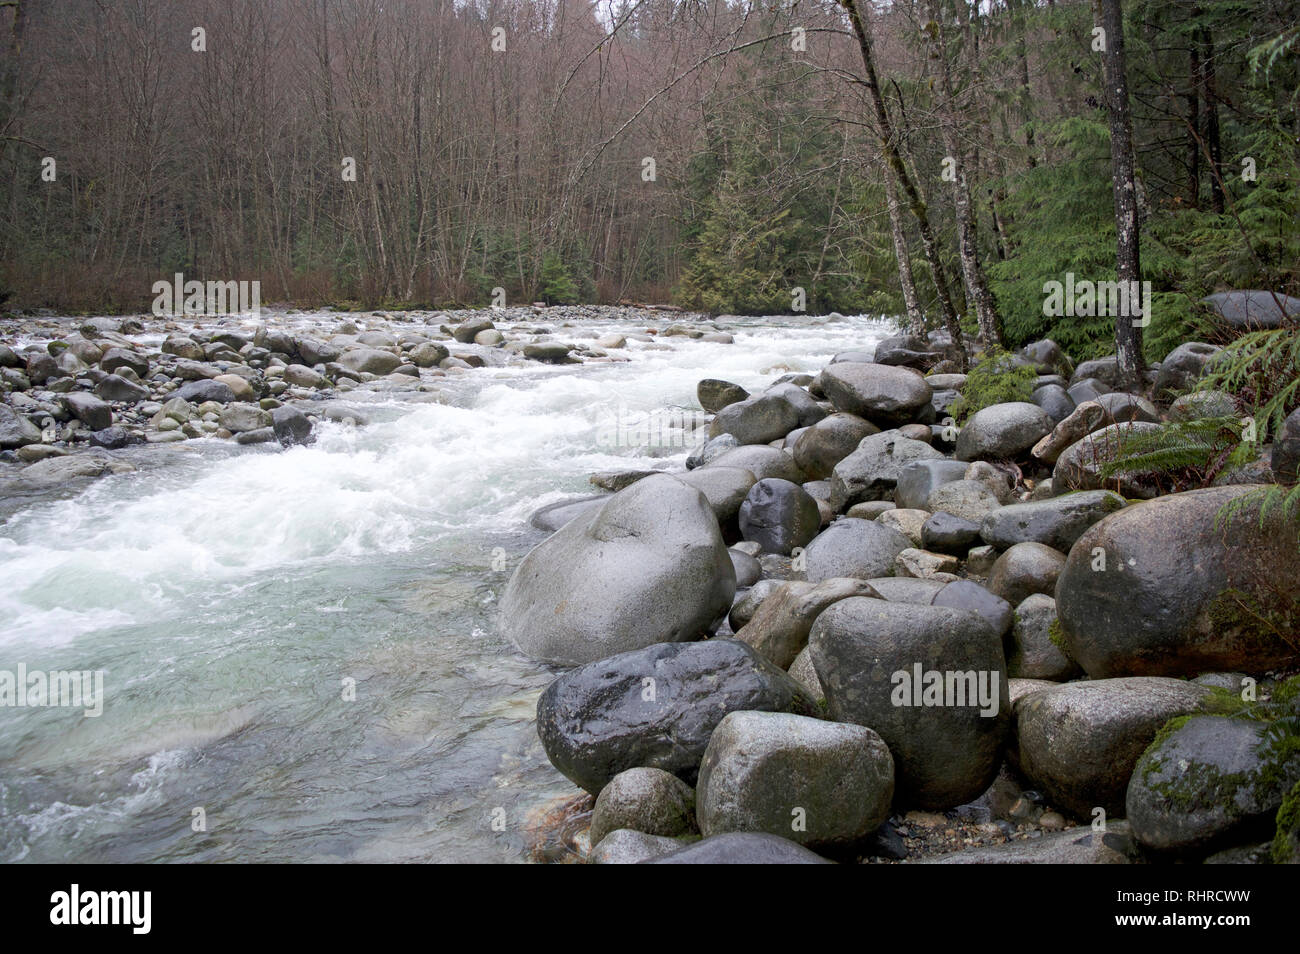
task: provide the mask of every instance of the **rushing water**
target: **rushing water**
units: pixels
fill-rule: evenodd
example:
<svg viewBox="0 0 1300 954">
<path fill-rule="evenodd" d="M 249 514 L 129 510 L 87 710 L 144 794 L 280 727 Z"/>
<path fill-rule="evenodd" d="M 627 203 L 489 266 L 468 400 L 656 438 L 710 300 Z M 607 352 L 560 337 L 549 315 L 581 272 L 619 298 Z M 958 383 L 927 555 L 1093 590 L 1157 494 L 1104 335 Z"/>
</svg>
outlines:
<svg viewBox="0 0 1300 954">
<path fill-rule="evenodd" d="M 0 708 L 0 861 L 517 861 L 526 858 L 524 824 L 530 810 L 575 788 L 548 765 L 532 722 L 536 698 L 555 673 L 518 654 L 496 631 L 495 598 L 519 559 L 545 535 L 527 525 L 528 514 L 545 503 L 591 490 L 586 477 L 599 470 L 683 465 L 685 449 L 610 446 L 611 423 L 693 405 L 697 380 L 715 376 L 757 387 L 787 370 L 816 372 L 836 351 L 868 347 L 891 329 L 868 318 L 737 321 L 731 346 L 670 336 L 651 346 L 631 341 L 626 363 L 488 368 L 448 378 L 441 403 L 408 403 L 397 394 L 367 408 L 370 425 L 323 424 L 316 445 L 285 451 L 206 440 L 141 449 L 136 473 L 105 477 L 81 489 L 0 503 L 0 670 L 104 670 L 105 704 L 99 718 L 68 708 Z M 588 323 L 573 333 L 640 330 L 625 323 Z"/>
</svg>

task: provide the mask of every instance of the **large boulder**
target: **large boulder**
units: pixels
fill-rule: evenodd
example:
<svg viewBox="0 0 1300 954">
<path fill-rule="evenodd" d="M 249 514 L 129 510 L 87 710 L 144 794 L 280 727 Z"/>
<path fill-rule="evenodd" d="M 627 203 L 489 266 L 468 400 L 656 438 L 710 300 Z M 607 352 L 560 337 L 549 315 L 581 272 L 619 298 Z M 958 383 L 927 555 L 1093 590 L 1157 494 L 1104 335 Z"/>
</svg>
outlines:
<svg viewBox="0 0 1300 954">
<path fill-rule="evenodd" d="M 812 540 L 804 550 L 803 557 L 806 580 L 815 582 L 836 577 L 851 577 L 867 579 L 892 575 L 896 556 L 912 544 L 904 534 L 875 522 L 856 518 L 840 518 Z"/>
<path fill-rule="evenodd" d="M 761 445 L 747 445 L 732 448 L 721 453 L 705 463 L 708 467 L 732 467 L 750 471 L 756 479 L 779 478 L 802 484 L 807 478 L 799 468 L 790 454 L 778 448 Z"/>
<path fill-rule="evenodd" d="M 768 478 L 757 482 L 751 487 L 739 509 L 738 518 L 739 528 L 745 540 L 757 542 L 764 552 L 789 555 L 794 548 L 803 547 L 816 536 L 821 526 L 820 513 L 815 500 L 798 484 L 777 478 Z"/>
<path fill-rule="evenodd" d="M 974 799 L 986 790 L 998 772 L 1011 713 L 1001 640 L 978 613 L 941 607 L 911 605 L 864 598 L 851 598 L 833 604 L 817 618 L 810 635 L 811 656 L 833 719 L 871 727 L 886 741 L 895 760 L 897 803 L 926 808 L 949 808 Z"/>
<path fill-rule="evenodd" d="M 1089 527 L 1110 514 L 1123 509 L 1127 502 L 1116 493 L 1098 490 L 1066 494 L 1045 500 L 1006 506 L 988 513 L 980 526 L 980 534 L 987 543 L 1003 549 L 1024 542 L 1037 542 L 1066 553 Z"/>
<path fill-rule="evenodd" d="M 1016 735 L 1019 770 L 1045 795 L 1049 802 L 1084 820 L 1091 820 L 1094 807 L 1103 808 L 1108 816 L 1124 816 L 1126 790 L 1136 762 L 1160 729 L 1171 718 L 1196 712 L 1206 705 L 1211 691 L 1205 687 L 1175 679 L 1138 677 L 1077 682 L 1032 692 L 1016 703 Z"/>
<path fill-rule="evenodd" d="M 1204 299 L 1221 323 L 1232 330 L 1262 329 L 1279 328 L 1287 317 L 1300 314 L 1300 299 L 1279 293 L 1275 294 L 1265 290 L 1236 290 L 1212 294 Z"/>
<path fill-rule="evenodd" d="M 386 375 L 396 370 L 402 363 L 402 359 L 392 352 L 369 348 L 353 348 L 342 353 L 338 360 L 341 365 L 357 373 L 370 373 L 378 375 Z"/>
<path fill-rule="evenodd" d="M 1028 542 L 1016 544 L 1006 550 L 997 560 L 990 571 L 987 582 L 988 589 L 1015 606 L 1034 593 L 1051 594 L 1055 592 L 1057 581 L 1067 558 L 1064 553 L 1040 543 Z"/>
<path fill-rule="evenodd" d="M 1248 719 L 1198 714 L 1169 724 L 1137 763 L 1126 792 L 1126 815 L 1139 842 L 1156 851 L 1201 854 L 1219 847 L 1270 836 L 1276 815 L 1288 790 L 1300 780 L 1300 758 L 1285 756 L 1286 741 L 1294 750 L 1295 734 L 1280 745 L 1271 738 L 1267 723 Z"/>
<path fill-rule="evenodd" d="M 943 454 L 926 443 L 905 437 L 898 430 L 889 430 L 868 436 L 859 443 L 858 448 L 840 461 L 833 469 L 831 479 L 831 507 L 839 512 L 861 501 L 889 499 L 893 494 L 903 468 L 916 461 L 941 459 Z"/>
<path fill-rule="evenodd" d="M 898 471 L 894 493 L 894 499 L 899 508 L 914 509 L 927 509 L 927 503 L 931 493 L 943 484 L 964 479 L 968 465 L 963 462 L 940 457 L 915 460 L 906 464 Z"/>
<path fill-rule="evenodd" d="M 1292 582 L 1300 578 L 1300 556 L 1294 523 L 1276 507 L 1261 520 L 1254 508 L 1224 523 L 1220 515 L 1226 504 L 1262 488 L 1240 485 L 1174 494 L 1128 507 L 1096 523 L 1077 540 L 1059 577 L 1055 593 L 1062 631 L 1069 652 L 1092 678 L 1126 675 L 1194 675 L 1202 672 L 1234 670 L 1255 673 L 1294 664 L 1299 657 L 1293 634 L 1300 631 L 1300 602 Z"/>
<path fill-rule="evenodd" d="M 764 395 L 781 398 L 794 407 L 798 415 L 798 424 L 800 428 L 809 427 L 826 418 L 829 413 L 826 408 L 810 395 L 808 391 L 791 381 L 781 381 L 768 388 Z"/>
<path fill-rule="evenodd" d="M 798 655 L 806 646 L 809 633 L 817 617 L 828 607 L 841 600 L 856 596 L 879 598 L 877 591 L 865 580 L 850 578 L 830 578 L 817 583 L 802 581 L 776 582 L 771 591 L 761 602 L 735 637 L 753 648 L 780 668 L 789 669 Z"/>
<path fill-rule="evenodd" d="M 61 402 L 67 411 L 88 426 L 92 430 L 97 431 L 113 426 L 113 413 L 111 407 L 101 398 L 86 392 L 72 392 L 62 395 Z"/>
<path fill-rule="evenodd" d="M 237 397 L 234 391 L 225 383 L 209 379 L 190 381 L 182 385 L 171 394 L 170 399 L 178 398 L 196 405 L 210 401 L 223 404 L 235 402 Z"/>
<path fill-rule="evenodd" d="M 924 377 L 913 369 L 871 363 L 846 362 L 830 364 L 819 376 L 820 387 L 836 410 L 857 415 L 883 427 L 889 427 L 914 421 L 922 408 L 930 402 L 932 392 Z"/>
<path fill-rule="evenodd" d="M 1053 430 L 1056 422 L 1040 407 L 1030 402 L 1009 402 L 986 407 L 977 412 L 961 427 L 956 444 L 956 456 L 958 460 L 968 461 L 1018 457 L 1028 452 L 1042 438 Z"/>
<path fill-rule="evenodd" d="M 622 771 L 640 766 L 659 768 L 693 784 L 705 749 L 716 726 L 731 711 L 776 711 L 815 715 L 816 701 L 795 681 L 744 644 L 731 639 L 719 638 L 695 643 L 663 643 L 593 662 L 559 676 L 539 697 L 537 712 L 538 732 L 547 755 L 556 769 L 587 791 L 597 793 Z"/>
<path fill-rule="evenodd" d="M 1160 364 L 1154 387 L 1156 398 L 1168 398 L 1193 389 L 1212 358 L 1222 350 L 1217 346 L 1202 342 L 1185 342 L 1172 350 Z"/>
<path fill-rule="evenodd" d="M 724 433 L 731 433 L 741 445 L 766 444 L 783 436 L 800 425 L 798 413 L 793 405 L 781 397 L 769 394 L 763 394 L 727 406 L 719 411 L 710 426 L 709 437 L 717 437 Z"/>
<path fill-rule="evenodd" d="M 822 479 L 830 477 L 836 465 L 855 450 L 864 438 L 879 432 L 879 428 L 862 418 L 846 413 L 837 413 L 827 417 L 807 428 L 794 443 L 792 451 L 796 464 L 813 479 Z"/>
<path fill-rule="evenodd" d="M 500 619 L 503 632 L 528 656 L 559 665 L 576 665 L 653 644 L 698 638 L 729 609 L 735 590 L 735 572 L 716 519 L 703 494 L 668 475 L 652 475 L 613 496 L 600 507 L 575 518 L 524 557 L 502 595 Z"/>
<path fill-rule="evenodd" d="M 697 386 L 697 398 L 703 410 L 709 413 L 716 413 L 728 406 L 746 400 L 750 395 L 743 387 L 726 381 L 715 379 L 702 379 Z"/>
<path fill-rule="evenodd" d="M 651 835 L 631 829 L 618 829 L 607 833 L 590 851 L 586 860 L 586 864 L 639 864 L 676 852 L 686 845 L 686 840 L 672 837 Z"/>
<path fill-rule="evenodd" d="M 894 788 L 893 759 L 884 741 L 870 728 L 786 713 L 737 711 L 727 714 L 714 731 L 701 763 L 698 785 L 698 813 L 700 830 L 706 837 L 726 832 L 768 832 L 813 847 L 851 846 L 874 832 L 888 817 Z"/>
<path fill-rule="evenodd" d="M 42 442 L 42 431 L 26 417 L 16 412 L 6 404 L 0 403 L 0 449 L 10 449 Z"/>
<path fill-rule="evenodd" d="M 944 483 L 934 489 L 925 503 L 925 510 L 934 513 L 946 513 L 977 524 L 1000 506 L 996 491 L 984 480 L 964 479 Z"/>
</svg>

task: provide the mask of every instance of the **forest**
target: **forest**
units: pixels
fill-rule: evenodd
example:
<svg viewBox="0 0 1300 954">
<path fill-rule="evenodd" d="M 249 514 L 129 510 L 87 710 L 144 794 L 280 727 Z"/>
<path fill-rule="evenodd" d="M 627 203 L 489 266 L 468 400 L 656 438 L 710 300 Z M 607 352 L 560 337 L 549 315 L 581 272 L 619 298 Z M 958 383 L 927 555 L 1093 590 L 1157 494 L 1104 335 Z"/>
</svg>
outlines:
<svg viewBox="0 0 1300 954">
<path fill-rule="evenodd" d="M 1112 317 L 1046 314 L 1047 283 L 1117 279 L 1105 17 L 1113 15 L 1122 36 L 1131 135 L 1140 279 L 1150 283 L 1152 306 L 1143 346 L 1152 361 L 1187 339 L 1207 340 L 1198 300 L 1230 287 L 1300 291 L 1300 12 L 1291 0 L 984 0 L 798 0 L 759 4 L 678 0 L 118 0 L 10 0 L 0 5 L 0 292 L 6 309 L 127 312 L 148 309 L 153 282 L 177 273 L 202 281 L 260 280 L 263 303 L 401 309 L 527 303 L 671 302 L 708 313 L 842 312 L 899 315 L 911 326 L 955 322 L 1009 348 L 1048 336 L 1079 359 L 1114 353 Z"/>
</svg>

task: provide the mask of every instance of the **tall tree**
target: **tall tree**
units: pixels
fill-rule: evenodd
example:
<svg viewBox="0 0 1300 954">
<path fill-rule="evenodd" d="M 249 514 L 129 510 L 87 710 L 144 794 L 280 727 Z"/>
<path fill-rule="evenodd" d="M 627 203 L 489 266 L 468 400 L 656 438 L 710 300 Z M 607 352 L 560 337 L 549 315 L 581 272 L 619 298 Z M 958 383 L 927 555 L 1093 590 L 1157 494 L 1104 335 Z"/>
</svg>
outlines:
<svg viewBox="0 0 1300 954">
<path fill-rule="evenodd" d="M 1117 278 L 1122 287 L 1138 289 L 1141 281 L 1138 202 L 1132 128 L 1124 42 L 1122 0 L 1096 0 L 1098 25 L 1102 30 L 1102 54 L 1111 139 L 1112 183 L 1117 239 Z M 1120 376 L 1129 388 L 1140 389 L 1145 366 L 1142 326 L 1134 323 L 1132 300 L 1142 301 L 1141 295 L 1132 295 L 1129 307 L 1115 317 L 1115 343 Z M 1144 313 L 1141 317 L 1144 323 L 1149 316 Z"/>
</svg>

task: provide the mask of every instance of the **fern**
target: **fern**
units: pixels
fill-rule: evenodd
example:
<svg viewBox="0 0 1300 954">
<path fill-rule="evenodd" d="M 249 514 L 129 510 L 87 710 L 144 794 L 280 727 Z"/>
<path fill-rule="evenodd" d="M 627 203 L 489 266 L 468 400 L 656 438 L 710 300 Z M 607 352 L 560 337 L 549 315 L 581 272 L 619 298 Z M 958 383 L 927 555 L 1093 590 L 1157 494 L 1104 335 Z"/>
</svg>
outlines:
<svg viewBox="0 0 1300 954">
<path fill-rule="evenodd" d="M 1099 475 L 1105 481 L 1121 475 L 1151 475 L 1171 493 L 1210 486 L 1221 474 L 1251 462 L 1259 454 L 1255 442 L 1243 440 L 1244 423 L 1233 417 L 1212 417 L 1167 424 L 1155 430 L 1132 431 L 1123 437 L 1115 457 L 1100 466 Z"/>
<path fill-rule="evenodd" d="M 1230 343 L 1216 356 L 1199 384 L 1199 388 L 1225 391 L 1241 398 L 1243 405 L 1251 408 L 1259 437 L 1279 431 L 1286 416 L 1300 404 L 1300 329 L 1285 326 L 1278 329 L 1250 332 Z"/>
</svg>

